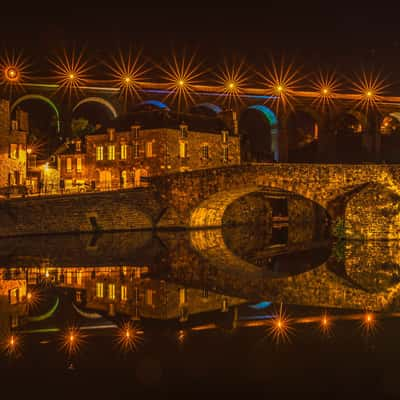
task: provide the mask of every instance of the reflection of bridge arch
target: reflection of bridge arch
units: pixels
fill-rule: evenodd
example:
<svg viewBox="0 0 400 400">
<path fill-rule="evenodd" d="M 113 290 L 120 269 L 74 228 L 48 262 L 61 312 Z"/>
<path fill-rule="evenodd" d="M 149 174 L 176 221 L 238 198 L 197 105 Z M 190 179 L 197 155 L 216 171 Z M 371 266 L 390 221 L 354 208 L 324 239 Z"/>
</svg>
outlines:
<svg viewBox="0 0 400 400">
<path fill-rule="evenodd" d="M 212 103 L 204 102 L 205 103 L 200 103 L 193 106 L 192 109 L 200 108 L 204 108 L 211 111 L 215 114 L 218 114 L 223 111 L 221 107 L 217 105 Z"/>
<path fill-rule="evenodd" d="M 279 148 L 278 121 L 277 117 L 273 111 L 264 105 L 256 104 L 250 106 L 245 110 L 242 113 L 240 117 L 240 124 L 242 131 L 245 124 L 245 118 L 248 112 L 253 110 L 263 117 L 264 123 L 266 122 L 269 128 L 270 138 L 270 144 L 263 143 L 262 145 L 264 148 L 266 144 L 267 145 L 275 160 L 279 161 L 280 159 Z M 267 161 L 265 160 L 258 160 L 261 161 Z M 260 129 L 255 129 L 258 131 Z"/>
<path fill-rule="evenodd" d="M 155 107 L 159 109 L 161 109 L 170 110 L 168 106 L 164 103 L 158 100 L 145 100 L 135 105 L 135 108 L 139 108 L 146 105 Z"/>
<path fill-rule="evenodd" d="M 54 111 L 56 115 L 57 121 L 57 133 L 61 132 L 60 131 L 60 114 L 58 109 L 56 105 L 48 98 L 42 95 L 36 94 L 27 94 L 17 99 L 11 106 L 10 112 L 12 113 L 17 106 L 21 103 L 28 100 L 40 100 L 46 102 Z"/>
<path fill-rule="evenodd" d="M 83 104 L 92 102 L 100 104 L 105 106 L 111 113 L 114 119 L 115 118 L 119 115 L 118 114 L 114 106 L 108 101 L 100 97 L 90 97 L 83 99 L 80 101 L 74 106 L 72 111 L 74 112 Z"/>
</svg>

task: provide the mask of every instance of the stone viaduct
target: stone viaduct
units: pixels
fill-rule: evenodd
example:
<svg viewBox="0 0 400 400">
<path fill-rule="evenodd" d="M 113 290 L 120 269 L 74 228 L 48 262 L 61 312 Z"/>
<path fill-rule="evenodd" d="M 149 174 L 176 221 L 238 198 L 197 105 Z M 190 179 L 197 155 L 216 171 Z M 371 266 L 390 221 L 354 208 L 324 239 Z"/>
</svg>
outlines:
<svg viewBox="0 0 400 400">
<path fill-rule="evenodd" d="M 400 97 L 381 97 L 375 102 L 365 98 L 365 94 L 333 94 L 325 98 L 319 92 L 297 91 L 293 93 L 291 106 L 283 107 L 277 96 L 266 95 L 264 89 L 256 88 L 245 88 L 235 102 L 227 102 L 227 97 L 219 86 L 195 85 L 191 88 L 194 101 L 184 105 L 182 111 L 200 113 L 217 116 L 224 119 L 234 133 L 241 135 L 242 160 L 248 162 L 282 161 L 297 162 L 350 162 L 390 160 L 399 161 L 397 154 L 385 155 L 385 148 L 391 150 L 389 135 L 382 134 L 384 128 L 389 133 L 400 124 Z M 57 131 L 60 136 L 67 137 L 70 133 L 72 119 L 82 111 L 82 107 L 90 105 L 99 107 L 104 118 L 112 119 L 127 111 L 131 111 L 143 107 L 161 109 L 175 109 L 171 99 L 174 92 L 164 83 L 147 82 L 142 84 L 138 92 L 141 98 L 132 101 L 128 108 L 121 95 L 121 89 L 103 85 L 79 88 L 69 100 L 65 99 L 58 85 L 29 83 L 23 84 L 24 94 L 15 92 L 10 100 L 12 112 L 18 107 L 24 107 L 25 101 L 39 101 L 47 103 L 54 113 L 57 120 Z M 326 101 L 333 106 L 328 108 L 319 106 Z M 354 149 L 350 153 L 348 147 Z"/>
</svg>

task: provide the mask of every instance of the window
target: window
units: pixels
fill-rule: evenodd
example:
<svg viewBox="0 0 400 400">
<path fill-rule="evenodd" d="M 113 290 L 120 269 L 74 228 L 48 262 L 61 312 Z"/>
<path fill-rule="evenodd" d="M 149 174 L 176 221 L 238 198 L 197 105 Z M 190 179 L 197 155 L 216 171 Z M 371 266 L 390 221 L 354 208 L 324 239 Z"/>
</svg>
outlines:
<svg viewBox="0 0 400 400">
<path fill-rule="evenodd" d="M 115 284 L 111 284 L 111 282 L 108 286 L 108 296 L 110 300 L 114 300 L 115 298 Z"/>
<path fill-rule="evenodd" d="M 153 305 L 153 290 L 149 289 L 146 289 L 145 296 L 146 300 L 146 304 L 149 305 Z"/>
<path fill-rule="evenodd" d="M 101 282 L 97 282 L 96 285 L 96 297 L 101 298 L 105 297 L 104 296 L 104 284 Z"/>
<path fill-rule="evenodd" d="M 145 153 L 147 158 L 149 158 L 153 156 L 153 143 L 151 142 L 146 142 L 145 149 Z"/>
<path fill-rule="evenodd" d="M 108 148 L 108 160 L 115 160 L 115 145 L 109 145 Z"/>
<path fill-rule="evenodd" d="M 179 145 L 179 157 L 182 158 L 187 158 L 187 154 L 188 146 L 187 142 L 180 142 Z"/>
<path fill-rule="evenodd" d="M 103 160 L 104 155 L 104 151 L 103 146 L 97 146 L 96 149 L 96 160 Z"/>
<path fill-rule="evenodd" d="M 186 303 L 187 301 L 187 293 L 186 288 L 180 288 L 179 291 L 179 304 L 182 305 Z"/>
<path fill-rule="evenodd" d="M 75 142 L 75 147 L 77 152 L 80 152 L 81 150 L 81 143 L 82 142 L 79 141 Z"/>
<path fill-rule="evenodd" d="M 10 158 L 13 159 L 17 159 L 18 157 L 18 144 L 10 144 Z"/>
<path fill-rule="evenodd" d="M 134 139 L 138 139 L 139 137 L 139 126 L 132 126 L 131 129 L 133 136 Z"/>
<path fill-rule="evenodd" d="M 121 300 L 123 301 L 127 301 L 127 287 L 126 285 L 122 285 L 121 288 Z"/>
<path fill-rule="evenodd" d="M 187 138 L 188 134 L 187 127 L 187 125 L 180 125 L 180 137 L 183 138 Z"/>
<path fill-rule="evenodd" d="M 223 143 L 227 143 L 228 141 L 228 131 L 223 131 L 221 132 L 222 134 L 222 141 Z"/>
<path fill-rule="evenodd" d="M 139 145 L 138 143 L 134 143 L 133 146 L 133 157 L 138 158 L 139 156 Z"/>
<path fill-rule="evenodd" d="M 11 123 L 11 129 L 14 131 L 18 130 L 18 121 L 16 120 L 12 120 Z"/>
<path fill-rule="evenodd" d="M 69 156 L 66 160 L 66 170 L 67 172 L 71 172 L 72 170 L 72 160 Z"/>
<path fill-rule="evenodd" d="M 121 149 L 120 147 L 121 152 L 120 154 L 121 160 L 126 160 L 127 158 L 127 144 L 121 144 Z"/>
<path fill-rule="evenodd" d="M 19 301 L 19 290 L 20 289 L 17 288 L 9 290 L 9 303 L 12 305 L 17 304 Z"/>
<path fill-rule="evenodd" d="M 203 144 L 202 147 L 202 158 L 204 159 L 208 159 L 209 157 L 209 148 L 208 144 Z"/>
<path fill-rule="evenodd" d="M 82 159 L 81 157 L 77 157 L 77 172 L 81 172 L 82 170 Z"/>
<path fill-rule="evenodd" d="M 228 162 L 228 147 L 224 147 L 223 150 L 223 162 Z"/>
<path fill-rule="evenodd" d="M 111 141 L 113 141 L 115 137 L 115 130 L 111 128 L 112 129 L 108 129 L 109 139 Z"/>
</svg>

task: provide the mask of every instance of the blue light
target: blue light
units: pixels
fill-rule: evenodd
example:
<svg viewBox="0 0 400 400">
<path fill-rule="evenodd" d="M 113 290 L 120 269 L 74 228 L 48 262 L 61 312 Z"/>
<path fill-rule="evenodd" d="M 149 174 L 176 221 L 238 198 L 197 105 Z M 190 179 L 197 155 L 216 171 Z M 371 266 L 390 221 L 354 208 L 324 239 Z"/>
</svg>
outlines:
<svg viewBox="0 0 400 400">
<path fill-rule="evenodd" d="M 262 301 L 258 303 L 253 305 L 249 305 L 250 308 L 257 309 L 257 310 L 262 309 L 269 307 L 272 303 L 273 302 L 266 301 Z"/>
<path fill-rule="evenodd" d="M 194 106 L 195 107 L 203 107 L 207 108 L 211 110 L 217 114 L 221 112 L 222 112 L 222 108 L 217 105 L 216 105 L 212 103 L 201 103 Z"/>
<path fill-rule="evenodd" d="M 264 105 L 253 105 L 248 108 L 250 109 L 254 109 L 260 112 L 265 116 L 269 123 L 271 128 L 271 150 L 274 155 L 274 159 L 279 162 L 279 151 L 278 128 L 278 120 L 274 112 L 270 109 Z"/>
<path fill-rule="evenodd" d="M 147 100 L 138 104 L 138 106 L 143 105 L 152 105 L 160 109 L 165 109 L 169 110 L 169 107 L 165 104 L 157 100 Z"/>
</svg>

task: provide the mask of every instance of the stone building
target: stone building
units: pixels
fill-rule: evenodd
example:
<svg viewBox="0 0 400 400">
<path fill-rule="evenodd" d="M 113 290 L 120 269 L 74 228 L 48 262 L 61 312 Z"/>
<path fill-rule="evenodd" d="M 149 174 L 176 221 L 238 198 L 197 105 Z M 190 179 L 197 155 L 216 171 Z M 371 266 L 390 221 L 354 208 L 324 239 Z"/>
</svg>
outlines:
<svg viewBox="0 0 400 400">
<path fill-rule="evenodd" d="M 178 115 L 169 111 L 146 111 L 129 114 L 114 120 L 107 126 L 100 128 L 85 137 L 85 155 L 83 151 L 83 145 L 71 144 L 65 152 L 59 155 L 59 164 L 61 180 L 65 181 L 65 187 L 76 184 L 89 186 L 93 188 L 111 189 L 146 185 L 146 177 L 175 172 L 180 172 L 238 164 L 240 163 L 240 147 L 239 136 L 230 130 L 221 118 L 204 116 L 193 114 Z"/>
<path fill-rule="evenodd" d="M 0 188 L 25 184 L 26 174 L 26 150 L 28 127 L 28 113 L 18 109 L 15 112 L 15 118 L 12 120 L 9 100 L 0 99 Z"/>
</svg>

